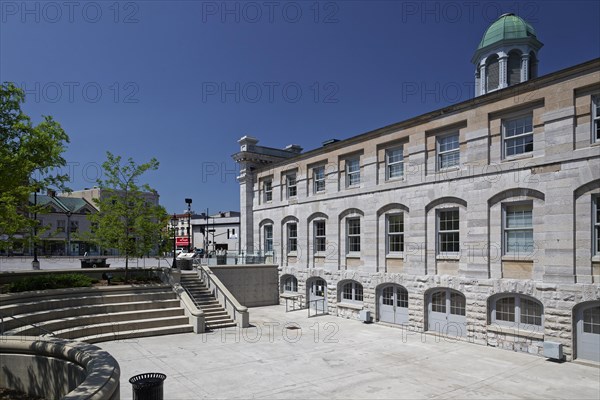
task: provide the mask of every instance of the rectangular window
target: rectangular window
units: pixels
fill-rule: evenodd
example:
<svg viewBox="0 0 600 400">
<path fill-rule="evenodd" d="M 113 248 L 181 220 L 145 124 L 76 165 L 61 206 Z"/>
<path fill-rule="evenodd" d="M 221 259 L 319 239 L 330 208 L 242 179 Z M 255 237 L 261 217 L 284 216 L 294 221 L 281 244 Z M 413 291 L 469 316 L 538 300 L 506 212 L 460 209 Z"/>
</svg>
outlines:
<svg viewBox="0 0 600 400">
<path fill-rule="evenodd" d="M 71 221 L 70 224 L 70 231 L 71 233 L 75 233 L 78 232 L 79 226 L 79 222 L 77 221 Z"/>
<path fill-rule="evenodd" d="M 286 178 L 287 198 L 292 198 L 297 196 L 297 195 L 296 174 L 289 174 L 285 176 L 287 177 Z"/>
<path fill-rule="evenodd" d="M 297 251 L 297 224 L 295 223 L 288 223 L 287 226 L 287 231 L 288 239 L 287 244 L 288 242 L 288 247 L 287 249 L 288 253 Z"/>
<path fill-rule="evenodd" d="M 360 252 L 361 248 L 361 244 L 360 235 L 361 234 L 360 219 L 358 218 L 349 218 L 347 221 L 347 252 L 349 253 Z"/>
<path fill-rule="evenodd" d="M 515 322 L 515 297 L 508 297 L 498 300 L 496 303 L 496 320 L 510 322 Z"/>
<path fill-rule="evenodd" d="M 386 150 L 386 179 L 402 178 L 404 169 L 403 151 L 403 147 L 399 147 L 395 148 Z"/>
<path fill-rule="evenodd" d="M 593 243 L 595 248 L 593 250 L 593 254 L 600 255 L 600 197 L 595 197 L 593 206 L 594 206 L 593 214 L 594 222 L 593 220 L 594 228 L 594 234 Z"/>
<path fill-rule="evenodd" d="M 440 291 L 435 293 L 434 293 L 431 300 L 432 310 L 433 312 L 446 313 L 446 291 Z"/>
<path fill-rule="evenodd" d="M 316 193 L 324 192 L 325 190 L 325 167 L 323 166 L 319 166 L 321 167 L 317 167 L 313 168 L 313 192 Z"/>
<path fill-rule="evenodd" d="M 267 252 L 272 252 L 273 250 L 273 226 L 271 225 L 265 225 L 264 228 L 264 251 Z"/>
<path fill-rule="evenodd" d="M 57 220 L 57 227 L 56 231 L 59 233 L 61 233 L 65 232 L 66 226 L 65 220 Z"/>
<path fill-rule="evenodd" d="M 600 142 L 600 95 L 592 96 L 592 137 L 594 142 Z"/>
<path fill-rule="evenodd" d="M 517 118 L 503 121 L 503 137 L 504 157 L 508 157 L 521 154 L 529 153 L 533 151 L 533 132 L 532 115 L 528 115 Z"/>
<path fill-rule="evenodd" d="M 394 215 L 388 215 L 387 219 L 388 247 L 388 253 L 402 253 L 404 250 L 404 227 L 403 214 L 396 214 Z"/>
<path fill-rule="evenodd" d="M 458 254 L 460 250 L 459 219 L 459 209 L 453 209 L 451 210 L 438 210 L 438 254 L 444 255 L 445 254 Z"/>
<path fill-rule="evenodd" d="M 314 222 L 314 252 L 326 252 L 326 226 L 324 220 L 319 220 Z"/>
<path fill-rule="evenodd" d="M 271 202 L 272 200 L 272 182 L 271 180 L 267 180 L 263 182 L 264 202 Z"/>
<path fill-rule="evenodd" d="M 520 324 L 536 325 L 541 326 L 542 324 L 542 311 L 541 306 L 537 303 L 533 301 L 522 298 L 520 298 Z"/>
<path fill-rule="evenodd" d="M 437 138 L 437 149 L 438 159 L 437 157 L 438 165 L 438 170 L 441 170 L 460 165 L 459 133 L 457 132 L 450 135 L 441 136 Z"/>
<path fill-rule="evenodd" d="M 359 158 L 354 158 L 346 160 L 346 180 L 347 186 L 351 186 L 360 184 L 360 162 Z"/>
<path fill-rule="evenodd" d="M 505 207 L 504 233 L 504 243 L 505 249 L 504 254 L 515 255 L 531 255 L 533 252 L 533 236 L 532 209 L 531 205 L 518 205 Z"/>
</svg>

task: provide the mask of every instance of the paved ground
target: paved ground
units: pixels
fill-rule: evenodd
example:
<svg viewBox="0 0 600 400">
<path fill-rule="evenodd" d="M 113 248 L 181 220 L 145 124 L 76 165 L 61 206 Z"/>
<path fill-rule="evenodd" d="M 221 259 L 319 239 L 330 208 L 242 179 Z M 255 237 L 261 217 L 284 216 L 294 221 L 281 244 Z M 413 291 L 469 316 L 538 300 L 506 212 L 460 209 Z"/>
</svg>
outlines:
<svg viewBox="0 0 600 400">
<path fill-rule="evenodd" d="M 284 305 L 250 309 L 251 328 L 224 330 L 202 335 L 188 334 L 117 341 L 98 344 L 117 359 L 121 367 L 121 398 L 132 399 L 132 388 L 127 379 L 137 374 L 147 372 L 162 372 L 168 376 L 164 384 L 165 399 L 229 398 L 371 398 L 411 398 L 510 399 L 514 398 L 545 399 L 600 399 L 600 369 L 572 363 L 555 363 L 539 357 L 466 343 L 447 341 L 434 336 L 417 334 L 410 335 L 400 329 L 374 324 L 369 325 L 332 316 L 308 317 L 305 310 L 286 313 Z M 301 329 L 289 330 L 288 326 L 297 326 Z"/>
</svg>

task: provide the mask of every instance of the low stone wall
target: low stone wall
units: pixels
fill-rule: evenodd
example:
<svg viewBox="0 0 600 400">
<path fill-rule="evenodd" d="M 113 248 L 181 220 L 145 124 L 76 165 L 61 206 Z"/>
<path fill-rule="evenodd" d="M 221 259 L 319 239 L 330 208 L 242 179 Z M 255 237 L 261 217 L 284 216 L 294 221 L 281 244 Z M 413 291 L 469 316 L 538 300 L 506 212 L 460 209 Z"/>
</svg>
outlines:
<svg viewBox="0 0 600 400">
<path fill-rule="evenodd" d="M 432 289 L 445 288 L 457 290 L 466 297 L 466 325 L 462 330 L 467 334 L 454 339 L 533 354 L 542 355 L 544 341 L 563 343 L 563 350 L 566 360 L 572 360 L 574 347 L 573 309 L 582 302 L 598 300 L 600 296 L 600 287 L 592 284 L 551 284 L 527 280 L 497 279 L 477 279 L 443 275 L 433 275 L 419 276 L 395 273 L 370 273 L 343 270 L 331 271 L 320 269 L 306 269 L 290 267 L 283 267 L 279 276 L 292 275 L 298 279 L 298 294 L 303 295 L 303 301 L 308 298 L 307 282 L 314 278 L 321 278 L 327 282 L 327 304 L 329 314 L 347 318 L 358 319 L 361 307 L 356 309 L 338 305 L 339 301 L 338 284 L 343 281 L 353 280 L 363 284 L 363 300 L 362 309 L 370 310 L 374 320 L 376 319 L 378 290 L 385 284 L 397 284 L 404 287 L 408 291 L 409 311 L 409 323 L 399 326 L 410 334 L 427 331 L 427 295 Z M 489 303 L 491 296 L 508 293 L 531 296 L 542 303 L 544 323 L 541 331 L 520 331 L 502 326 L 490 325 Z"/>
<path fill-rule="evenodd" d="M 279 290 L 278 265 L 273 265 L 254 264 L 250 265 L 232 265 L 210 266 L 210 269 L 214 274 L 227 288 L 239 302 L 242 306 L 251 307 L 274 305 L 279 304 Z"/>
<path fill-rule="evenodd" d="M 95 400 L 120 398 L 120 368 L 118 363 L 110 354 L 94 345 L 62 339 L 21 336 L 4 336 L 0 341 L 0 357 L 2 361 L 0 371 L 0 381 L 4 387 L 47 399 L 86 399 Z"/>
</svg>

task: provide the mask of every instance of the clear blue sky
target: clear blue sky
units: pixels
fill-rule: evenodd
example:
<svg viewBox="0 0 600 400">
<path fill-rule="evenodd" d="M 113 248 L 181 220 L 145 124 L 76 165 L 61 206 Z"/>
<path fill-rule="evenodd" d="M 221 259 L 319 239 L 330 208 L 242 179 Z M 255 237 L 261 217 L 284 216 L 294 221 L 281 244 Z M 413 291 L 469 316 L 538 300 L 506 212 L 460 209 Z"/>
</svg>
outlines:
<svg viewBox="0 0 600 400">
<path fill-rule="evenodd" d="M 41 114 L 55 116 L 72 139 L 66 155 L 72 190 L 93 186 L 107 150 L 143 163 L 155 156 L 160 162 L 160 169 L 147 175 L 146 181 L 160 192 L 162 204 L 171 212 L 181 212 L 185 207 L 184 197 L 192 197 L 194 211 L 239 210 L 239 189 L 232 154 L 238 150 L 237 140 L 244 135 L 256 136 L 262 145 L 280 148 L 295 142 L 306 150 L 319 147 L 324 139 L 346 138 L 473 97 L 474 66 L 469 62 L 486 28 L 502 13 L 513 12 L 530 22 L 545 45 L 540 52 L 540 76 L 600 56 L 600 3 L 596 1 L 439 1 L 260 1 L 256 2 L 216 1 L 98 1 L 48 2 L 0 0 L 0 81 L 12 81 L 28 89 L 25 111 L 39 122 Z"/>
</svg>

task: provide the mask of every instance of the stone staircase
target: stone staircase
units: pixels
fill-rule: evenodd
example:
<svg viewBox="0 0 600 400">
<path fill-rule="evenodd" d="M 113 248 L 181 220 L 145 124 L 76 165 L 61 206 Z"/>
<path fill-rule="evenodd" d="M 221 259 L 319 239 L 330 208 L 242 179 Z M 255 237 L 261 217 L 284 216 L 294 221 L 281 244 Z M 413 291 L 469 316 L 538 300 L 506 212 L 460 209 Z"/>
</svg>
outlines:
<svg viewBox="0 0 600 400">
<path fill-rule="evenodd" d="M 0 316 L 2 316 L 2 332 L 6 335 L 53 336 L 92 343 L 115 340 L 126 340 L 132 338 L 193 332 L 193 328 L 185 314 L 178 298 L 169 285 L 143 285 L 141 286 L 112 286 L 93 288 L 63 289 L 49 292 L 32 292 L 0 296 Z"/>
<path fill-rule="evenodd" d="M 180 282 L 183 288 L 189 293 L 197 307 L 203 311 L 205 316 L 205 324 L 206 328 L 211 330 L 237 326 L 236 322 L 232 319 L 228 313 L 209 290 L 196 273 L 188 273 L 182 272 Z"/>
</svg>

